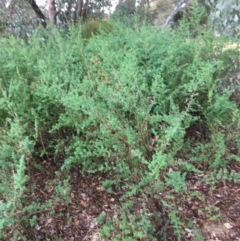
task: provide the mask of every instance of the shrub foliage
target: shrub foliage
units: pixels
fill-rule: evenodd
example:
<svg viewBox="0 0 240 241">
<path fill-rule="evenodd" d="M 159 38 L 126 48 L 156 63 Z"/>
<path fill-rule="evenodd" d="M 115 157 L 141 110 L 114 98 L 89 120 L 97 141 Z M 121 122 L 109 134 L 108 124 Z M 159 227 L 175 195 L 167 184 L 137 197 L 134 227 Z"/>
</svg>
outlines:
<svg viewBox="0 0 240 241">
<path fill-rule="evenodd" d="M 152 196 L 157 186 L 167 185 L 177 192 L 185 192 L 187 188 L 186 177 L 187 172 L 201 172 L 195 163 L 202 163 L 205 168 L 224 168 L 236 155 L 228 152 L 227 143 L 238 138 L 240 126 L 239 110 L 234 102 L 229 100 L 231 92 L 218 93 L 216 87 L 223 74 L 233 67 L 238 55 L 231 55 L 230 59 L 227 51 L 223 52 L 225 40 L 216 37 L 207 30 L 193 38 L 186 23 L 176 31 L 165 29 L 161 31 L 149 26 L 135 27 L 130 28 L 118 23 L 112 23 L 111 31 L 104 35 L 104 28 L 98 35 L 86 40 L 82 37 L 82 29 L 78 25 L 64 34 L 55 29 L 51 29 L 51 34 L 45 33 L 35 34 L 28 43 L 14 38 L 2 39 L 0 51 L 0 134 L 1 168 L 0 187 L 1 191 L 0 202 L 0 230 L 18 229 L 32 210 L 45 208 L 23 202 L 27 187 L 29 165 L 33 164 L 36 157 L 60 163 L 62 170 L 70 170 L 73 165 L 78 167 L 84 173 L 108 172 L 112 174 L 112 180 L 106 180 L 103 186 L 110 190 L 112 185 L 120 185 L 125 180 L 126 198 L 140 192 L 148 185 L 153 185 Z M 189 148 L 194 140 L 188 138 L 187 131 L 192 126 L 200 124 L 209 136 L 198 135 L 198 139 L 205 139 L 203 143 L 193 148 Z M 137 226 L 140 238 L 148 237 L 148 233 Z M 176 224 L 177 214 L 174 206 L 169 215 L 175 217 L 171 222 Z M 165 173 L 169 166 L 178 166 L 172 173 Z M 186 160 L 179 161 L 179 152 L 185 152 Z M 179 241 L 183 231 L 175 229 Z M 127 235 L 117 240 L 130 240 Z"/>
</svg>

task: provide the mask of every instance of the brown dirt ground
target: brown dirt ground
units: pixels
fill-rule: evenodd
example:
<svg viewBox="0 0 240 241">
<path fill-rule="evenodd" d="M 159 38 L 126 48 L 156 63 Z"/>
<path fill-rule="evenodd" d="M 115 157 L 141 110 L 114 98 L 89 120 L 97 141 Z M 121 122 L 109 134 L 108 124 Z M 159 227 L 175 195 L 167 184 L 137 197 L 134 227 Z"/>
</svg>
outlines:
<svg viewBox="0 0 240 241">
<path fill-rule="evenodd" d="M 68 202 L 62 199 L 53 201 L 54 210 L 48 210 L 37 213 L 37 224 L 32 228 L 27 227 L 22 231 L 29 240 L 50 240 L 83 241 L 94 241 L 105 240 L 100 238 L 100 227 L 97 222 L 96 219 L 99 214 L 105 214 L 108 220 L 119 214 L 120 204 L 119 198 L 124 194 L 120 189 L 113 194 L 109 194 L 101 189 L 102 181 L 108 177 L 103 174 L 82 175 L 76 170 L 72 170 L 70 182 L 71 186 L 70 196 L 72 201 Z M 193 174 L 187 177 L 188 183 L 188 189 L 201 193 L 200 197 L 188 196 L 179 196 L 176 193 L 176 199 L 171 201 L 177 205 L 186 235 L 183 240 L 196 241 L 194 231 L 187 228 L 187 220 L 191 220 L 203 234 L 204 240 L 209 241 L 217 240 L 222 241 L 240 241 L 240 183 L 224 182 L 220 183 L 213 189 L 208 185 L 202 181 L 203 175 Z M 51 181 L 56 179 L 57 172 L 61 166 L 53 165 L 48 161 L 41 163 L 45 168 L 41 170 L 31 166 L 29 185 L 34 186 L 34 190 L 27 198 L 32 202 L 36 200 L 39 205 L 46 203 L 56 194 L 56 187 L 58 183 Z M 168 190 L 159 192 L 154 198 L 145 199 L 145 201 L 136 201 L 135 212 L 139 213 L 144 205 L 150 218 L 153 213 L 158 213 L 162 221 L 151 220 L 156 229 L 156 240 L 161 240 L 162 233 L 167 231 L 167 240 L 177 240 L 173 233 L 173 229 L 168 217 L 166 208 L 162 208 L 160 200 L 167 194 Z M 238 172 L 240 171 L 240 164 L 233 161 L 227 168 Z M 217 209 L 206 210 L 205 206 L 211 206 Z M 213 220 L 215 213 L 217 218 Z"/>
</svg>

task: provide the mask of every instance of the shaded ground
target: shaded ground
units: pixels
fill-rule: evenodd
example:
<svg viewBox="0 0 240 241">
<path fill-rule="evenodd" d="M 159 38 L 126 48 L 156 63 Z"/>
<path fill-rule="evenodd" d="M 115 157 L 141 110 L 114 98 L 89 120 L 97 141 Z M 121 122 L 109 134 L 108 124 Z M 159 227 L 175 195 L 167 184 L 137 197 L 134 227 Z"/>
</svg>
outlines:
<svg viewBox="0 0 240 241">
<path fill-rule="evenodd" d="M 31 201 L 35 200 L 40 205 L 47 203 L 51 198 L 53 201 L 54 210 L 49 210 L 37 213 L 37 225 L 31 229 L 27 228 L 23 231 L 29 240 L 59 240 L 90 241 L 105 240 L 100 238 L 100 228 L 96 219 L 100 214 L 105 215 L 108 220 L 119 215 L 120 205 L 119 199 L 123 195 L 123 191 L 117 189 L 112 195 L 101 189 L 102 181 L 108 177 L 102 174 L 87 175 L 83 175 L 77 170 L 72 170 L 71 189 L 66 195 L 66 197 L 57 195 L 57 189 L 58 183 L 50 180 L 57 180 L 59 166 L 52 166 L 51 162 L 46 162 L 40 165 L 44 165 L 44 169 L 40 170 L 35 167 L 31 167 L 31 178 L 29 184 L 35 187 L 30 196 Z M 186 235 L 184 240 L 196 240 L 196 232 L 188 228 L 187 224 L 187 220 L 191 220 L 204 235 L 204 240 L 209 241 L 215 240 L 226 241 L 240 241 L 240 183 L 223 182 L 219 183 L 215 189 L 203 182 L 203 175 L 195 175 L 187 176 L 188 182 L 188 189 L 196 192 L 199 195 L 187 196 L 176 194 L 176 199 L 171 201 L 177 205 Z M 168 190 L 159 192 L 154 198 L 146 199 L 144 204 L 136 199 L 135 212 L 139 213 L 143 205 L 156 229 L 156 234 L 157 240 L 162 240 L 161 237 L 165 231 L 168 233 L 167 240 L 176 240 L 166 209 L 162 208 L 160 200 L 167 195 Z M 233 162 L 227 167 L 240 173 L 240 163 Z M 158 213 L 162 220 L 151 219 L 152 213 Z M 67 196 L 72 198 L 68 200 Z"/>
</svg>

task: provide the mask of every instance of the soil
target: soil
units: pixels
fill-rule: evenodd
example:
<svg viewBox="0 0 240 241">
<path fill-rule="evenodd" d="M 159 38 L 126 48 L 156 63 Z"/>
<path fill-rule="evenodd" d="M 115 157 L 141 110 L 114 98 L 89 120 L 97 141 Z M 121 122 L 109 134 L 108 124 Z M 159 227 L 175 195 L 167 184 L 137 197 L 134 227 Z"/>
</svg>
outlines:
<svg viewBox="0 0 240 241">
<path fill-rule="evenodd" d="M 108 193 L 102 189 L 102 181 L 109 177 L 105 174 L 98 173 L 85 175 L 82 174 L 76 169 L 71 170 L 71 178 L 69 181 L 71 185 L 71 189 L 67 195 L 72 198 L 68 200 L 61 196 L 57 199 L 57 183 L 60 166 L 52 163 L 51 159 L 40 163 L 45 168 L 41 169 L 37 165 L 30 167 L 30 178 L 29 183 L 33 188 L 34 191 L 27 196 L 30 202 L 34 201 L 41 205 L 48 203 L 50 199 L 54 200 L 53 203 L 54 210 L 47 209 L 36 213 L 37 223 L 33 228 L 26 227 L 22 231 L 28 240 L 50 240 L 83 241 L 91 241 L 106 240 L 100 238 L 100 226 L 97 221 L 97 217 L 101 214 L 106 216 L 107 219 L 111 219 L 119 214 L 121 204 L 120 199 L 124 193 L 122 190 L 115 190 L 113 194 Z M 240 183 L 226 182 L 220 182 L 214 188 L 203 181 L 204 174 L 193 174 L 187 176 L 188 184 L 188 189 L 199 193 L 201 195 L 195 196 L 179 196 L 176 192 L 176 199 L 172 200 L 177 206 L 181 218 L 182 224 L 185 234 L 184 240 L 196 241 L 196 233 L 194 229 L 189 229 L 187 223 L 190 219 L 203 234 L 203 240 L 210 241 L 216 240 L 223 241 L 240 241 Z M 168 190 L 160 192 L 152 198 L 146 198 L 144 201 L 136 197 L 135 202 L 135 213 L 139 213 L 144 206 L 156 230 L 156 240 L 162 240 L 162 233 L 167 232 L 167 240 L 177 240 L 174 234 L 172 225 L 169 219 L 167 209 L 162 207 L 160 200 L 168 194 Z M 234 161 L 227 168 L 240 173 L 240 164 Z M 151 218 L 155 212 L 159 214 L 161 221 Z M 217 208 L 208 209 L 209 206 Z"/>
</svg>

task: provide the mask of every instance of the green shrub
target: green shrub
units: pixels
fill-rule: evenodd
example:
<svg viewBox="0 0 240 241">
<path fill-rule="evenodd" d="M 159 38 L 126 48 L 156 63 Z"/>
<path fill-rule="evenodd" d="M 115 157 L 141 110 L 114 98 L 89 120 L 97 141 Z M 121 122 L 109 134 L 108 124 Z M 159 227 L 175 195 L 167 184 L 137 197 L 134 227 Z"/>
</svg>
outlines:
<svg viewBox="0 0 240 241">
<path fill-rule="evenodd" d="M 107 33 L 111 31 L 111 25 L 109 21 L 104 21 L 97 19 L 90 19 L 84 24 L 82 32 L 82 36 L 84 39 L 88 39 L 94 35 L 99 34 L 102 30 L 102 32 Z"/>
<path fill-rule="evenodd" d="M 111 190 L 111 185 L 120 186 L 124 179 L 126 191 L 125 198 L 136 195 L 155 180 L 159 185 L 159 175 L 163 175 L 168 185 L 173 188 L 178 180 L 183 183 L 176 188 L 176 192 L 184 192 L 187 186 L 185 182 L 186 171 L 200 171 L 193 165 L 199 161 L 211 168 L 223 167 L 231 160 L 225 158 L 228 153 L 225 142 L 226 136 L 222 132 L 228 133 L 231 128 L 236 130 L 229 139 L 237 139 L 239 131 L 239 111 L 234 103 L 229 100 L 230 93 L 217 93 L 216 86 L 222 74 L 222 67 L 231 66 L 236 59 L 223 58 L 219 49 L 223 48 L 224 42 L 207 31 L 193 39 L 184 26 L 175 32 L 167 29 L 161 31 L 149 26 L 143 26 L 134 30 L 118 23 L 111 23 L 111 31 L 106 35 L 103 31 L 86 42 L 82 36 L 82 30 L 78 27 L 70 29 L 68 35 L 63 35 L 54 28 L 46 39 L 36 33 L 28 43 L 12 38 L 3 42 L 0 51 L 0 116 L 1 170 L 2 178 L 0 184 L 2 192 L 0 207 L 4 212 L 0 217 L 0 229 L 3 230 L 22 219 L 13 215 L 24 207 L 32 206 L 22 201 L 26 185 L 27 178 L 25 170 L 34 162 L 33 155 L 58 162 L 63 155 L 62 169 L 69 169 L 74 165 L 79 167 L 83 173 L 110 172 L 113 178 L 106 183 L 106 189 Z M 209 141 L 190 151 L 186 147 L 186 128 L 198 122 L 203 122 L 209 130 Z M 188 159 L 181 163 L 182 171 L 175 171 L 167 175 L 165 171 L 170 166 L 176 166 L 179 151 L 186 151 Z M 142 221 L 136 221 L 139 237 L 146 235 L 140 227 Z M 58 188 L 68 187 L 64 181 Z M 174 225 L 180 226 L 178 220 Z M 67 203 L 71 201 L 65 197 Z"/>
</svg>

